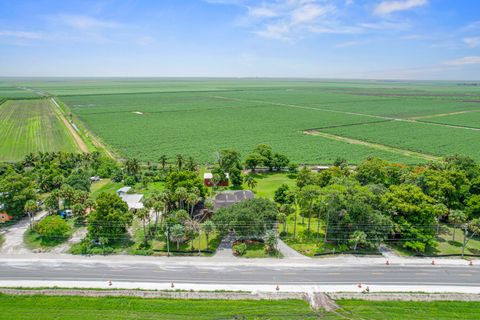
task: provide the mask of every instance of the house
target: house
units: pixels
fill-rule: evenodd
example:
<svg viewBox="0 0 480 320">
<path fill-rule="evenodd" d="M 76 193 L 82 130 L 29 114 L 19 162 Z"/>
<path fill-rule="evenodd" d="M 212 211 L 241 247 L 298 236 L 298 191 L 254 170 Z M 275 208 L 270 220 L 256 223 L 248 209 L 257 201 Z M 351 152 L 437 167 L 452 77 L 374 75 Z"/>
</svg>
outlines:
<svg viewBox="0 0 480 320">
<path fill-rule="evenodd" d="M 116 191 L 117 195 L 128 205 L 128 209 L 130 210 L 134 210 L 143 208 L 144 206 L 142 202 L 143 198 L 143 194 L 128 194 L 128 191 L 130 191 L 131 187 L 126 186 L 121 188 Z"/>
<path fill-rule="evenodd" d="M 248 190 L 239 190 L 233 191 L 235 190 L 227 191 L 226 191 L 219 193 L 215 196 L 214 205 L 214 211 L 215 211 L 223 207 L 228 207 L 238 202 L 254 198 L 254 194 L 252 191 Z"/>
<path fill-rule="evenodd" d="M 3 211 L 1 212 L 0 213 L 0 223 L 4 223 L 8 221 L 13 220 L 13 217 L 7 214 L 7 212 Z"/>
<path fill-rule="evenodd" d="M 121 188 L 116 191 L 117 195 L 121 196 L 121 194 L 126 194 L 130 191 L 131 187 L 127 186 L 125 186 Z"/>
<path fill-rule="evenodd" d="M 212 187 L 214 186 L 213 179 L 213 174 L 211 173 L 204 173 L 204 185 L 207 187 Z M 221 181 L 216 186 L 225 187 L 229 186 L 229 174 L 227 173 L 225 173 L 225 179 Z"/>
<path fill-rule="evenodd" d="M 319 172 L 327 170 L 331 167 L 327 166 L 322 166 L 318 165 L 320 166 L 316 166 L 311 169 L 314 171 Z"/>
</svg>

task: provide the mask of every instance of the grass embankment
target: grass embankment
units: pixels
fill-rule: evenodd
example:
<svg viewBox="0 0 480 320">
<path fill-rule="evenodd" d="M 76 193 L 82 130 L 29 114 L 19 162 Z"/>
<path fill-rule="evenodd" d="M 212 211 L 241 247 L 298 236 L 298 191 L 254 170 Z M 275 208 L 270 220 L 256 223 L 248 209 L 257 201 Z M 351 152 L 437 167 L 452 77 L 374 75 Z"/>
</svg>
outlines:
<svg viewBox="0 0 480 320">
<path fill-rule="evenodd" d="M 283 300 L 279 301 L 257 300 L 185 300 L 163 299 L 149 299 L 122 297 L 104 297 L 98 298 L 55 296 L 24 296 L 0 295 L 0 319 L 7 319 L 11 320 L 20 319 L 24 320 L 33 319 L 37 320 L 50 319 L 92 320 L 100 317 L 105 320 L 110 319 L 224 319 L 316 319 L 316 313 L 310 309 L 308 304 L 301 300 Z"/>
<path fill-rule="evenodd" d="M 449 301 L 423 302 L 401 301 L 372 301 L 350 300 L 339 300 L 335 302 L 341 307 L 337 314 L 333 313 L 322 314 L 321 319 L 326 319 L 330 320 L 337 319 L 364 319 L 381 320 L 385 319 L 394 320 L 402 320 L 406 319 L 413 320 L 436 320 L 467 319 L 478 319 L 478 310 L 480 310 L 480 302 L 461 302 Z"/>
</svg>

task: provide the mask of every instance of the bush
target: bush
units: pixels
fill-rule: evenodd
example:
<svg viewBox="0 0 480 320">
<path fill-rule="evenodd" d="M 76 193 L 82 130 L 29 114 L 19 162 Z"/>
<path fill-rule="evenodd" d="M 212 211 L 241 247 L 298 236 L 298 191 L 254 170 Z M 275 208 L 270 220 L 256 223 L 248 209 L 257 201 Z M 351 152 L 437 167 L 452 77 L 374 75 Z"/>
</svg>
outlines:
<svg viewBox="0 0 480 320">
<path fill-rule="evenodd" d="M 241 244 L 234 245 L 232 249 L 233 249 L 235 255 L 243 256 L 246 253 L 247 249 L 247 245 L 244 243 L 239 243 Z"/>
<path fill-rule="evenodd" d="M 48 216 L 35 225 L 34 230 L 43 238 L 50 240 L 58 240 L 67 238 L 70 236 L 72 229 L 60 216 Z"/>
</svg>

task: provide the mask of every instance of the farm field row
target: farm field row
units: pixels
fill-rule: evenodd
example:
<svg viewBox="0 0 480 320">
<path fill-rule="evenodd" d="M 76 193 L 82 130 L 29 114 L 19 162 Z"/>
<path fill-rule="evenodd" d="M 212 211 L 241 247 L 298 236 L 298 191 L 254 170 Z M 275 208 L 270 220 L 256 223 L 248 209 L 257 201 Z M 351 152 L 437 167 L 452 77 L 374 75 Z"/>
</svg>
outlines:
<svg viewBox="0 0 480 320">
<path fill-rule="evenodd" d="M 480 103 L 477 107 L 477 111 L 464 113 L 452 114 L 443 116 L 427 118 L 420 121 L 423 121 L 449 125 L 462 126 L 474 128 L 480 128 Z"/>
<path fill-rule="evenodd" d="M 37 99 L 33 100 L 9 100 L 0 105 L 0 142 L 0 161 L 14 161 L 22 159 L 27 154 L 33 152 L 59 151 L 74 152 L 78 150 L 75 142 L 60 119 L 53 109 L 53 106 L 50 100 L 42 99 Z"/>
<path fill-rule="evenodd" d="M 221 99 L 212 99 L 202 94 L 195 93 L 190 96 L 175 94 L 153 95 L 156 99 L 152 99 L 152 94 L 135 95 L 135 102 L 128 100 L 122 103 L 122 99 L 111 96 L 118 104 L 114 105 L 102 102 L 106 96 L 85 96 L 65 97 L 61 98 L 87 126 L 117 153 L 125 157 L 137 157 L 143 160 L 156 161 L 163 153 L 172 158 L 177 154 L 189 155 L 205 163 L 213 161 L 215 152 L 223 148 L 235 148 L 245 155 L 260 143 L 270 144 L 276 150 L 285 154 L 297 163 L 329 163 L 339 156 L 344 157 L 353 162 L 358 162 L 371 155 L 376 155 L 392 161 L 412 162 L 417 160 L 360 146 L 355 146 L 335 141 L 304 135 L 303 130 L 307 128 L 341 125 L 378 121 L 371 117 L 337 113 L 313 109 L 292 108 L 287 106 L 259 104 L 255 102 L 232 101 Z"/>
<path fill-rule="evenodd" d="M 480 131 L 440 126 L 426 123 L 417 123 L 401 121 L 389 121 L 380 123 L 324 129 L 321 131 L 341 136 L 358 139 L 366 141 L 423 153 L 440 156 L 452 154 L 462 154 L 472 157 L 478 161 L 480 158 L 480 151 L 477 146 L 480 139 Z"/>
</svg>

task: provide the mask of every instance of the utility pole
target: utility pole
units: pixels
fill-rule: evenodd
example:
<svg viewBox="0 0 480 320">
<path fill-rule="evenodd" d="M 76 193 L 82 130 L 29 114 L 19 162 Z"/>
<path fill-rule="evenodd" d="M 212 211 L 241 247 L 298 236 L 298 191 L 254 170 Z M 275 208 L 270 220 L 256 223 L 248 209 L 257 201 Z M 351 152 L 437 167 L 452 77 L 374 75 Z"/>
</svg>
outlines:
<svg viewBox="0 0 480 320">
<path fill-rule="evenodd" d="M 166 233 L 167 249 L 167 256 L 168 258 L 170 254 L 169 245 L 169 226 L 167 221 L 166 226 L 166 230 L 165 235 Z"/>
</svg>

